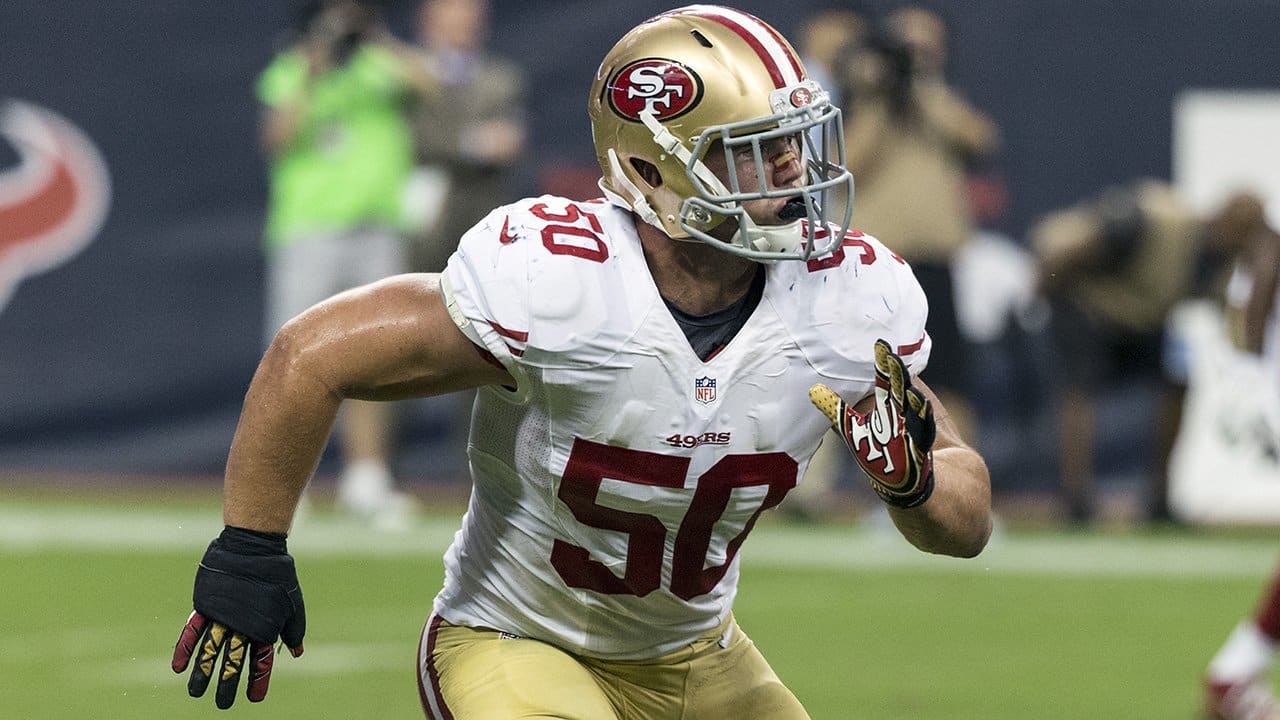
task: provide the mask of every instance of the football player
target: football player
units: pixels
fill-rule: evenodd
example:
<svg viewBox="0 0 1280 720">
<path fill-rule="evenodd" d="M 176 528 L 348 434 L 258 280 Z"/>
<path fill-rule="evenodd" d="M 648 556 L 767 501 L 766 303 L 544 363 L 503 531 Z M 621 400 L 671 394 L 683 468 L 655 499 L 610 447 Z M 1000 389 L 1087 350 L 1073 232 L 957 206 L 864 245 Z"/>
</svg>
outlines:
<svg viewBox="0 0 1280 720">
<path fill-rule="evenodd" d="M 587 98 L 604 197 L 584 203 L 546 195 L 496 209 L 463 237 L 444 274 L 396 277 L 336 296 L 291 320 L 266 352 L 247 395 L 226 468 L 224 532 L 211 543 L 196 573 L 193 612 L 175 649 L 173 668 L 180 673 L 194 660 L 188 691 L 200 696 L 217 673 L 216 704 L 229 707 L 244 673 L 250 701 L 265 697 L 276 638 L 301 655 L 306 615 L 286 536 L 296 501 L 317 462 L 342 399 L 400 399 L 478 387 L 469 450 L 474 484 L 468 510 L 445 558 L 445 579 L 422 633 L 418 671 L 424 712 L 431 719 L 808 718 L 733 618 L 740 549 L 758 519 L 794 487 L 826 431 L 838 429 L 907 540 L 925 551 L 967 557 L 982 551 L 991 530 L 989 477 L 980 455 L 962 443 L 931 390 L 917 377 L 929 358 L 925 299 L 908 266 L 884 244 L 825 216 L 827 193 L 852 190 L 840 137 L 840 112 L 807 76 L 794 50 L 772 27 L 751 15 L 724 7 L 696 4 L 648 19 L 623 37 L 601 63 Z"/>
<path fill-rule="evenodd" d="M 1239 350 L 1261 364 L 1271 380 L 1257 390 L 1273 393 L 1273 408 L 1280 404 L 1280 397 L 1274 397 L 1275 389 L 1280 386 L 1280 233 L 1274 206 L 1268 209 L 1260 198 L 1248 192 L 1234 195 L 1210 224 L 1210 231 L 1238 253 L 1226 292 L 1228 329 Z M 1275 570 L 1252 616 L 1241 620 L 1213 656 L 1206 673 L 1204 699 L 1205 715 L 1212 720 L 1280 720 L 1280 703 L 1273 690 L 1273 668 L 1280 640 L 1280 569 Z"/>
</svg>

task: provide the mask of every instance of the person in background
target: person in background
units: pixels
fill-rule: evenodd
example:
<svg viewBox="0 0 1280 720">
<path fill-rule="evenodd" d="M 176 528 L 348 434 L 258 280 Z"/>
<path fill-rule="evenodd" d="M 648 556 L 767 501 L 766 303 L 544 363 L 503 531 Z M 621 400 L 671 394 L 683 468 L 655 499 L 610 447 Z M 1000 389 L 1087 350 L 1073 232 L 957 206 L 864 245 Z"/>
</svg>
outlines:
<svg viewBox="0 0 1280 720">
<path fill-rule="evenodd" d="M 877 236 L 888 238 L 894 251 L 910 262 L 930 302 L 929 333 L 940 354 L 949 362 L 931 367 L 931 384 L 942 395 L 968 438 L 976 434 L 968 400 L 968 353 L 957 321 L 951 263 L 957 250 L 974 234 L 966 184 L 967 171 L 975 163 L 995 155 L 1000 144 L 998 128 L 989 117 L 965 101 L 944 79 L 947 50 L 947 30 L 939 16 L 923 8 L 908 6 L 893 11 L 861 46 L 849 53 L 846 69 L 848 163 L 857 180 L 853 204 L 855 227 Z"/>
<path fill-rule="evenodd" d="M 1219 231 L 1240 240 L 1228 243 L 1239 250 L 1226 293 L 1229 334 L 1240 350 L 1260 360 L 1275 382 L 1270 384 L 1271 392 L 1280 387 L 1280 235 L 1266 220 L 1263 202 L 1257 196 L 1242 194 L 1232 199 L 1218 218 Z M 1206 672 L 1204 701 L 1206 714 L 1213 720 L 1280 720 L 1280 704 L 1272 690 L 1270 671 L 1273 666 L 1280 637 L 1280 571 L 1278 567 L 1265 589 L 1252 617 L 1242 619 L 1213 657 Z M 1269 401 L 1280 406 L 1280 394 Z"/>
<path fill-rule="evenodd" d="M 919 375 L 930 359 L 926 299 L 907 265 L 876 238 L 848 229 L 849 217 L 819 203 L 829 189 L 853 182 L 844 165 L 816 154 L 812 131 L 834 139 L 842 117 L 788 43 L 763 20 L 731 8 L 698 4 L 665 13 L 634 26 L 604 57 L 585 98 L 604 197 L 585 201 L 545 195 L 498 207 L 465 233 L 442 274 L 407 273 L 322 302 L 290 324 L 266 352 L 250 388 L 226 465 L 223 529 L 196 568 L 192 611 L 174 649 L 172 669 L 191 672 L 187 692 L 201 697 L 217 674 L 215 703 L 230 707 L 244 673 L 250 701 L 266 695 L 277 638 L 300 656 L 306 624 L 302 593 L 286 541 L 296 504 L 344 398 L 395 399 L 477 389 L 469 449 L 473 494 L 445 558 L 444 586 L 434 600 L 418 646 L 418 686 L 426 717 L 483 720 L 522 718 L 738 720 L 808 720 L 807 712 L 734 618 L 742 546 L 760 518 L 795 486 L 822 438 L 835 427 L 904 539 L 923 552 L 970 558 L 984 550 L 991 532 L 989 476 L 982 456 L 961 439 L 942 404 Z"/>
<path fill-rule="evenodd" d="M 415 168 L 406 189 L 405 202 L 411 221 L 409 267 L 415 272 L 441 272 L 460 237 L 493 208 L 515 198 L 508 197 L 527 142 L 527 113 L 524 94 L 525 78 L 521 67 L 492 53 L 488 48 L 491 6 L 489 0 L 425 0 L 417 7 L 416 24 L 418 66 L 434 80 L 435 90 L 420 97 L 411 114 Z M 413 412 L 443 420 L 433 472 L 436 480 L 446 480 L 465 472 L 465 450 L 473 397 L 469 392 L 416 401 L 409 406 Z"/>
<path fill-rule="evenodd" d="M 867 30 L 867 21 L 860 13 L 841 7 L 834 7 L 815 12 L 807 17 L 802 24 L 800 44 L 798 48 L 807 71 L 813 79 L 825 88 L 831 88 L 833 102 L 842 103 L 841 66 L 848 48 L 856 46 L 861 42 Z"/>
<path fill-rule="evenodd" d="M 1098 398 L 1124 381 L 1161 386 L 1163 335 L 1169 310 L 1185 295 L 1191 279 L 1200 225 L 1188 206 L 1166 182 L 1145 179 L 1109 189 L 1077 205 L 1045 215 L 1030 229 L 1030 242 L 1037 261 L 1038 290 L 1050 302 L 1054 362 L 1056 366 L 1059 464 L 1061 497 L 1070 521 L 1084 523 L 1094 519 L 1098 505 L 1095 477 Z M 1152 461 L 1143 463 L 1146 473 L 1155 472 Z"/>
<path fill-rule="evenodd" d="M 269 164 L 269 196 L 266 226 L 266 322 L 269 339 L 296 315 L 331 294 L 406 271 L 401 195 L 412 166 L 412 145 L 407 113 L 415 95 L 429 87 L 425 76 L 415 69 L 403 47 L 393 40 L 382 24 L 380 3 L 369 0 L 315 0 L 298 6 L 296 39 L 273 59 L 258 78 L 257 91 L 262 104 L 261 143 Z M 395 488 L 390 463 L 393 430 L 391 406 L 356 401 L 345 406 L 340 424 L 342 470 L 337 495 L 339 507 L 379 522 L 399 524 L 412 504 L 409 497 Z"/>
<path fill-rule="evenodd" d="M 1047 370 L 1049 305 L 1038 293 L 1036 260 L 1023 242 L 1007 231 L 1010 188 L 1002 169 L 995 162 L 970 171 L 967 187 L 975 229 L 973 237 L 957 250 L 951 262 L 959 326 L 972 359 L 971 395 L 981 447 L 991 466 L 994 487 L 999 491 L 1001 484 L 1014 493 L 1037 484 L 1033 473 L 1048 464 L 1041 460 L 1053 450 L 1044 441 L 1050 416 L 1044 411 L 1051 403 L 1051 377 Z"/>
<path fill-rule="evenodd" d="M 1227 319 L 1226 336 L 1228 343 L 1238 349 L 1246 348 L 1243 332 L 1244 313 L 1238 303 L 1229 305 L 1228 288 L 1232 286 L 1237 296 L 1241 275 L 1237 268 L 1249 266 L 1248 258 L 1255 254 L 1254 241 L 1265 236 L 1267 227 L 1262 199 L 1250 191 L 1239 191 L 1230 195 L 1204 222 L 1199 238 L 1190 287 L 1184 298 L 1171 311 L 1165 333 L 1163 354 L 1164 380 L 1158 412 L 1163 420 L 1158 427 L 1156 470 L 1151 476 L 1146 512 L 1148 520 L 1159 522 L 1178 522 L 1170 506 L 1170 477 L 1174 455 L 1188 399 L 1192 356 L 1201 350 L 1191 345 L 1197 341 L 1188 336 L 1185 311 L 1206 302 Z"/>
<path fill-rule="evenodd" d="M 1225 290 L 1229 336 L 1238 348 L 1265 361 L 1280 360 L 1280 312 L 1277 308 L 1277 287 L 1280 283 L 1280 235 L 1269 221 L 1268 209 L 1259 196 L 1244 192 L 1231 198 L 1212 226 L 1216 234 L 1224 238 L 1223 244 L 1233 252 L 1235 258 Z M 1273 365 L 1280 374 L 1280 362 Z"/>
<path fill-rule="evenodd" d="M 1209 720 L 1280 720 L 1280 703 L 1273 692 L 1271 674 L 1280 637 L 1280 567 L 1277 568 L 1258 603 L 1254 616 L 1241 620 L 1212 658 L 1207 670 L 1204 686 L 1204 711 Z"/>
<path fill-rule="evenodd" d="M 844 47 L 837 64 L 839 85 L 845 102 L 847 163 L 857 180 L 852 199 L 853 224 L 859 230 L 885 239 L 893 251 L 909 262 L 929 301 L 928 332 L 938 353 L 948 361 L 930 366 L 930 385 L 943 397 L 963 435 L 973 441 L 977 436 L 975 416 L 969 401 L 969 349 L 960 331 L 955 302 L 952 260 L 973 233 L 965 176 L 971 164 L 994 155 L 1000 146 L 996 123 L 963 100 L 941 76 L 946 62 L 946 28 L 936 14 L 911 5 L 893 12 Z M 807 493 L 820 498 L 822 487 L 831 487 L 845 464 L 834 443 L 825 443 L 804 481 L 815 488 Z M 801 518 L 811 514 L 797 506 Z"/>
<path fill-rule="evenodd" d="M 421 97 L 410 114 L 414 133 L 416 170 L 407 188 L 406 203 L 413 216 L 410 265 L 415 272 L 440 272 L 462 234 L 496 206 L 508 201 L 511 180 L 525 149 L 527 134 L 524 73 L 518 66 L 488 51 L 490 3 L 486 0 L 425 0 L 418 9 L 417 29 L 423 69 L 435 80 L 436 90 Z"/>
</svg>

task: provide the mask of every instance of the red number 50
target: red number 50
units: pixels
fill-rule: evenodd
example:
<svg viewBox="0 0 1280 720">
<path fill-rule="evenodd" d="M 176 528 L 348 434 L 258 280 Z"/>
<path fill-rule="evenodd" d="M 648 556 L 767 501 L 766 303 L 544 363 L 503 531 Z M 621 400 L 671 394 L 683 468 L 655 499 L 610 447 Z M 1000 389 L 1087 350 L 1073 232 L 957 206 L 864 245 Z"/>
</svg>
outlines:
<svg viewBox="0 0 1280 720">
<path fill-rule="evenodd" d="M 601 239 L 603 229 L 597 217 L 592 213 L 583 211 L 576 205 L 567 205 L 564 213 L 556 213 L 550 210 L 546 203 L 539 203 L 531 207 L 531 213 L 542 220 L 550 221 L 540 229 L 544 247 L 553 254 L 574 256 L 597 262 L 604 262 L 609 257 L 607 245 Z M 577 223 L 585 218 L 588 227 L 583 227 Z"/>
<path fill-rule="evenodd" d="M 657 487 L 682 488 L 690 459 L 606 445 L 576 438 L 557 494 L 579 522 L 591 527 L 627 533 L 628 541 L 625 575 L 618 577 L 604 564 L 591 558 L 588 550 L 557 538 L 553 543 L 551 563 L 568 586 L 611 594 L 646 595 L 660 587 L 667 529 L 656 516 L 604 507 L 596 502 L 603 478 Z M 783 452 L 750 455 L 727 455 L 703 474 L 676 535 L 672 557 L 671 593 L 687 600 L 711 591 L 724 575 L 762 511 L 776 506 L 796 483 L 798 467 L 796 461 Z M 705 568 L 714 527 L 727 507 L 735 487 L 768 486 L 767 495 L 740 532 L 727 546 L 725 563 Z"/>
</svg>

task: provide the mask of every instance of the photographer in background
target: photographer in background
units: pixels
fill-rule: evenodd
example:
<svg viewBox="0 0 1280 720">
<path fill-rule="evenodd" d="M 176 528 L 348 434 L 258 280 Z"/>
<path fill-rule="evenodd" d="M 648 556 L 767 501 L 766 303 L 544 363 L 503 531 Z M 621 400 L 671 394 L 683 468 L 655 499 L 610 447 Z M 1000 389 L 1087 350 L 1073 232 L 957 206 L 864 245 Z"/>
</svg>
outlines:
<svg viewBox="0 0 1280 720">
<path fill-rule="evenodd" d="M 978 433 L 969 398 L 969 349 L 960 331 L 954 298 L 952 260 L 974 231 L 965 176 L 971 166 L 995 155 L 999 145 L 999 131 L 988 117 L 968 104 L 943 81 L 947 43 L 945 27 L 937 15 L 917 7 L 903 7 L 884 18 L 865 33 L 857 33 L 839 55 L 833 75 L 845 108 L 845 139 L 848 166 L 856 179 L 852 219 L 855 228 L 885 240 L 890 249 L 908 261 L 929 302 L 927 329 L 936 355 L 948 360 L 930 366 L 925 378 L 943 400 L 964 438 L 974 443 Z M 806 482 L 815 487 L 828 486 L 845 460 L 830 449 L 837 443 L 825 443 L 810 467 Z"/>
<path fill-rule="evenodd" d="M 413 162 L 412 138 L 406 115 L 416 97 L 430 88 L 430 82 L 411 59 L 412 55 L 383 27 L 380 3 L 372 0 L 312 0 L 297 7 L 292 43 L 275 57 L 258 79 L 258 95 L 263 104 L 261 142 L 270 167 L 270 190 L 266 234 L 267 282 L 267 341 L 293 316 L 330 295 L 406 270 L 401 196 Z M 344 408 L 340 423 L 343 471 L 338 494 L 339 506 L 383 525 L 401 525 L 412 503 L 395 490 L 389 461 L 392 421 L 391 406 L 355 401 Z"/>
<path fill-rule="evenodd" d="M 1280 232 L 1274 214 L 1270 220 L 1262 197 L 1245 192 L 1233 195 L 1209 225 L 1217 246 L 1229 252 L 1229 278 L 1225 290 L 1227 333 L 1242 356 L 1238 362 L 1253 364 L 1257 369 L 1249 375 L 1262 381 L 1248 387 L 1262 396 L 1261 403 L 1274 409 L 1280 402 L 1275 390 L 1280 387 Z M 1280 702 L 1272 689 L 1275 661 L 1280 641 L 1280 567 L 1274 569 L 1251 615 L 1243 617 L 1216 651 L 1205 673 L 1204 715 L 1212 720 L 1273 720 L 1280 717 Z M 1266 440 L 1280 445 L 1280 434 L 1275 433 L 1275 425 L 1263 423 L 1271 428 Z"/>
<path fill-rule="evenodd" d="M 1058 388 L 1059 452 L 1062 500 L 1072 522 L 1083 523 L 1095 519 L 1098 501 L 1094 478 L 1097 438 L 1108 432 L 1097 424 L 1098 401 L 1122 383 L 1153 393 L 1154 400 L 1167 389 L 1160 360 L 1169 309 L 1189 290 L 1201 224 L 1184 201 L 1166 182 L 1144 179 L 1108 189 L 1085 201 L 1041 217 L 1030 231 L 1030 241 L 1037 259 L 1040 291 L 1050 302 Z M 1138 449 L 1166 434 L 1173 417 L 1159 415 L 1149 437 L 1136 437 L 1131 444 Z M 1156 473 L 1155 458 L 1142 458 L 1144 474 Z M 1152 497 L 1154 507 L 1162 501 Z"/>
<path fill-rule="evenodd" d="M 965 347 L 956 318 L 951 263 L 957 251 L 974 233 L 966 186 L 966 173 L 973 165 L 993 156 L 999 147 L 999 133 L 993 121 L 967 103 L 943 81 L 947 42 L 945 26 L 937 15 L 917 7 L 902 7 L 891 14 L 861 43 L 846 50 L 844 90 L 848 109 L 846 138 L 849 167 L 857 180 L 852 221 L 858 229 L 889 240 L 893 250 L 908 261 L 925 291 L 930 307 L 928 330 L 936 350 L 949 361 L 930 368 L 928 381 L 943 397 L 966 437 L 973 441 L 976 434 L 966 398 L 969 384 Z"/>
<path fill-rule="evenodd" d="M 422 0 L 417 13 L 417 37 L 420 45 L 418 61 L 435 82 L 437 91 L 423 96 L 411 116 L 417 165 L 406 203 L 417 213 L 411 239 L 410 263 L 415 272 L 441 272 L 463 234 L 495 207 L 512 201 L 510 184 L 527 145 L 528 123 L 524 89 L 528 84 L 520 66 L 495 54 L 488 45 L 491 9 L 489 0 Z"/>
</svg>

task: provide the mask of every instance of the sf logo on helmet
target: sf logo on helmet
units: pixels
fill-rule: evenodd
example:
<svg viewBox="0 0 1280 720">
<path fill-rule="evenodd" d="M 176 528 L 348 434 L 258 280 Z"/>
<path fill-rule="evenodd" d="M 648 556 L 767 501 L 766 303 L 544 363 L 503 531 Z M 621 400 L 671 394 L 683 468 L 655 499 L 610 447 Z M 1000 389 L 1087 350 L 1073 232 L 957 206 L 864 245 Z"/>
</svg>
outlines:
<svg viewBox="0 0 1280 720">
<path fill-rule="evenodd" d="M 608 86 L 609 103 L 614 112 L 628 120 L 639 121 L 640 112 L 647 110 L 653 112 L 657 119 L 666 120 L 678 117 L 694 108 L 701 99 L 703 88 L 702 81 L 693 71 L 674 61 L 654 58 L 649 58 L 630 63 L 617 72 Z"/>
</svg>

